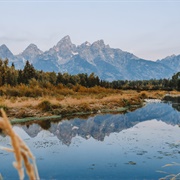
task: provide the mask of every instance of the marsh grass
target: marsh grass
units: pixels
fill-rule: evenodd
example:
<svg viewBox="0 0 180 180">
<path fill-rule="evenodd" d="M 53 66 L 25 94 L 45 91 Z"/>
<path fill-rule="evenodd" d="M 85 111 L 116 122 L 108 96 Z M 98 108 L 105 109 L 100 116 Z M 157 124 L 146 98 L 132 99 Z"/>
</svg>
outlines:
<svg viewBox="0 0 180 180">
<path fill-rule="evenodd" d="M 28 147 L 25 143 L 14 131 L 11 124 L 6 115 L 5 111 L 2 109 L 1 108 L 1 113 L 2 117 L 0 120 L 0 127 L 3 131 L 4 133 L 10 137 L 11 143 L 12 148 L 1 147 L 3 150 L 14 153 L 15 159 L 17 161 L 13 162 L 13 166 L 15 167 L 18 172 L 20 180 L 23 180 L 24 178 L 24 166 L 26 170 L 26 172 L 30 180 L 36 180 L 40 179 L 38 174 L 35 158 Z M 32 160 L 32 164 L 31 162 Z"/>
<path fill-rule="evenodd" d="M 180 178 L 180 173 L 176 174 L 171 173 L 164 171 L 157 171 L 157 172 L 165 174 L 168 174 L 164 177 L 159 179 L 160 180 L 179 180 Z M 171 162 L 173 163 L 166 164 L 163 166 L 161 167 L 164 168 L 174 166 L 180 166 L 180 164 L 175 162 Z"/>
<path fill-rule="evenodd" d="M 168 91 L 146 91 L 124 90 L 116 90 L 103 88 L 99 87 L 87 88 L 80 86 L 74 89 L 69 89 L 63 86 L 58 89 L 57 87 L 53 88 L 52 86 L 52 92 L 48 89 L 44 88 L 43 90 L 42 96 L 34 97 L 19 96 L 19 97 L 4 96 L 0 96 L 0 103 L 4 109 L 8 109 L 8 116 L 14 118 L 12 117 L 16 117 L 20 118 L 22 113 L 22 117 L 35 116 L 41 117 L 42 116 L 59 115 L 68 113 L 69 114 L 74 113 L 85 112 L 90 113 L 91 111 L 96 112 L 102 109 L 105 110 L 112 110 L 114 111 L 119 108 L 123 107 L 127 107 L 131 108 L 143 104 L 143 100 L 148 98 L 159 99 L 165 95 Z M 27 89 L 27 87 L 22 85 L 19 89 Z M 170 92 L 174 94 L 178 92 Z"/>
<path fill-rule="evenodd" d="M 0 109 L 8 110 L 8 107 L 4 104 L 0 104 Z"/>
</svg>

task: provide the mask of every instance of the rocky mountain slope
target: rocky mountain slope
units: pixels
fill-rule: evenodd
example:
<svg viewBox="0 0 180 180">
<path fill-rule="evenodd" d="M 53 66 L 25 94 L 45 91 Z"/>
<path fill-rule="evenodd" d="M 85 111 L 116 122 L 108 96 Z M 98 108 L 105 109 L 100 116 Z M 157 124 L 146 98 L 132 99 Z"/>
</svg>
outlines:
<svg viewBox="0 0 180 180">
<path fill-rule="evenodd" d="M 17 55 L 13 55 L 9 49 L 4 45 L 0 46 L 0 58 L 4 59 L 8 58 L 11 64 L 13 61 L 17 69 L 18 68 L 23 68 L 24 65 L 27 59 L 33 64 L 36 69 L 46 71 L 53 71 L 62 73 L 67 72 L 71 74 L 85 73 L 89 74 L 93 72 L 100 77 L 100 79 L 111 81 L 116 80 L 140 80 L 153 79 L 168 78 L 172 76 L 172 75 L 179 70 L 175 65 L 174 61 L 171 57 L 172 65 L 170 65 L 169 59 L 154 62 L 146 60 L 139 58 L 132 54 L 121 50 L 112 48 L 108 45 L 105 44 L 103 40 L 99 40 L 91 44 L 87 41 L 82 44 L 77 46 L 71 42 L 70 36 L 66 36 L 58 42 L 55 46 L 44 52 L 42 52 L 35 44 L 30 44 L 21 54 Z M 180 65 L 180 57 L 176 58 L 176 60 Z"/>
<path fill-rule="evenodd" d="M 170 56 L 169 56 L 163 59 L 159 60 L 157 60 L 157 62 L 167 66 L 172 69 L 176 72 L 179 72 L 180 70 L 180 55 L 175 56 L 177 55 L 172 55 Z"/>
</svg>

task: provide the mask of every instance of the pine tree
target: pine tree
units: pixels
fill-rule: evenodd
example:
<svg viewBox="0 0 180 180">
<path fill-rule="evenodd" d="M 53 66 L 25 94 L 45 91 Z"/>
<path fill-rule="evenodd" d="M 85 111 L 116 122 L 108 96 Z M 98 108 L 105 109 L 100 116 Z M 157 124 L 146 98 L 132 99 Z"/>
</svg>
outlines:
<svg viewBox="0 0 180 180">
<path fill-rule="evenodd" d="M 33 65 L 28 62 L 30 61 L 26 61 L 26 64 L 23 70 L 23 83 L 28 84 L 29 80 L 33 78 L 37 79 L 36 78 L 36 71 L 33 66 Z"/>
</svg>

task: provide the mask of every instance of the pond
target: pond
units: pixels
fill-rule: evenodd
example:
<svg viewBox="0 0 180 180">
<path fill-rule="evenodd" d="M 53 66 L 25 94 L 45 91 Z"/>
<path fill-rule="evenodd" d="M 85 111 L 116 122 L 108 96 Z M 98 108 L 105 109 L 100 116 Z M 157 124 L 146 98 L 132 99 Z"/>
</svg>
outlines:
<svg viewBox="0 0 180 180">
<path fill-rule="evenodd" d="M 112 114 L 98 115 L 84 119 L 78 118 L 49 123 L 42 125 L 34 124 L 27 126 L 23 126 L 17 125 L 12 128 L 20 135 L 30 148 L 36 158 L 38 168 L 41 179 L 46 180 L 52 179 L 73 180 L 108 179 L 158 179 L 167 176 L 168 174 L 178 174 L 180 171 L 179 162 L 180 164 L 180 113 L 177 104 L 163 103 L 156 102 L 156 103 L 151 102 L 146 104 L 145 106 L 135 111 L 124 114 Z M 18 179 L 18 174 L 11 164 L 14 160 L 13 154 L 0 150 L 0 171 L 4 179 Z M 0 140 L 1 146 L 10 147 L 9 138 L 0 135 Z M 167 166 L 172 163 L 175 164 L 172 166 Z"/>
</svg>

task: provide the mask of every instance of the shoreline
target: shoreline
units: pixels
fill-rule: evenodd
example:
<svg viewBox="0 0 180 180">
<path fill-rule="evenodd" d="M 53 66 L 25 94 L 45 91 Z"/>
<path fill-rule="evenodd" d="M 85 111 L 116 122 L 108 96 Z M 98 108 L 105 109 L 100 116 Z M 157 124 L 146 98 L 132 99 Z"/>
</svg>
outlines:
<svg viewBox="0 0 180 180">
<path fill-rule="evenodd" d="M 108 109 L 100 110 L 102 111 L 92 112 L 78 112 L 69 114 L 61 115 L 44 116 L 40 117 L 32 117 L 18 118 L 14 118 L 10 120 L 11 122 L 11 124 L 31 123 L 37 123 L 43 121 L 59 121 L 65 119 L 79 117 L 77 118 L 95 116 L 99 114 L 111 114 L 124 113 L 135 110 L 142 107 L 144 105 L 135 105 L 137 106 L 125 107 L 121 107 L 115 110 Z"/>
<path fill-rule="evenodd" d="M 4 104 L 4 108 L 12 124 L 30 123 L 33 122 L 60 120 L 67 118 L 79 117 L 90 116 L 98 114 L 117 113 L 123 113 L 137 109 L 143 106 L 145 99 L 150 99 L 146 101 L 150 101 L 155 98 L 157 102 L 163 99 L 167 93 L 166 91 L 144 91 L 140 92 L 133 90 L 125 91 L 120 91 L 116 93 L 106 94 L 78 94 L 61 97 L 61 98 L 57 97 L 53 97 L 49 96 L 50 97 L 29 98 L 25 97 L 11 98 L 4 97 L 0 102 L 3 100 Z M 172 94 L 177 95 L 178 92 L 175 92 Z"/>
</svg>

